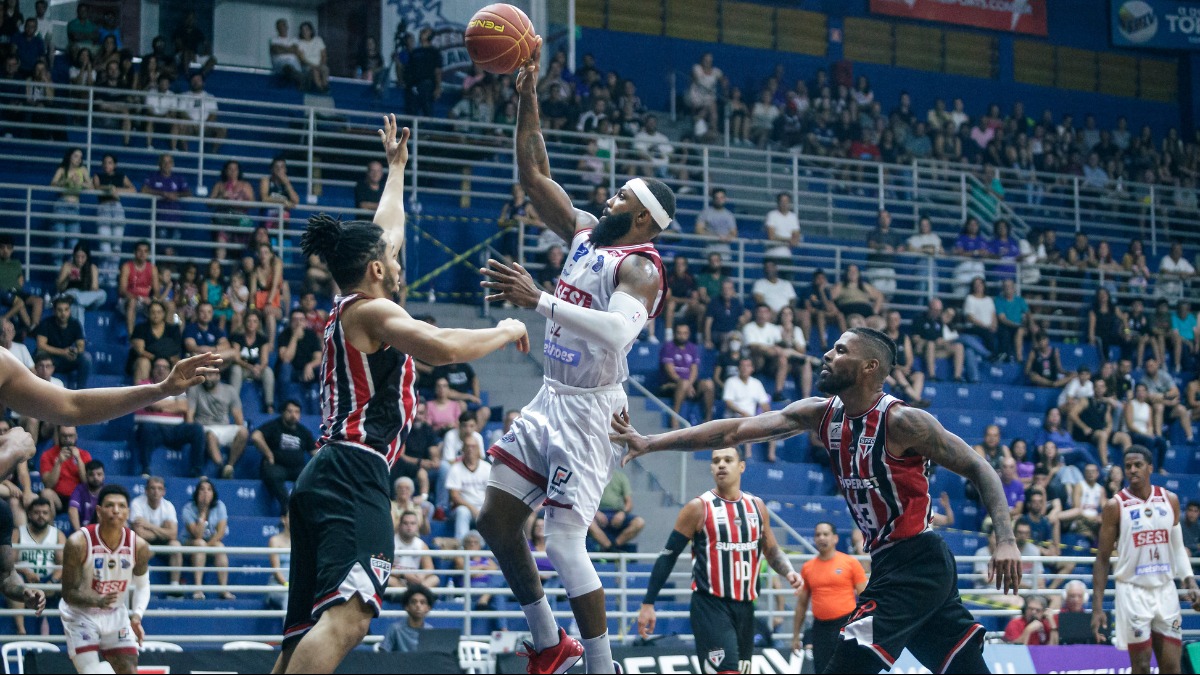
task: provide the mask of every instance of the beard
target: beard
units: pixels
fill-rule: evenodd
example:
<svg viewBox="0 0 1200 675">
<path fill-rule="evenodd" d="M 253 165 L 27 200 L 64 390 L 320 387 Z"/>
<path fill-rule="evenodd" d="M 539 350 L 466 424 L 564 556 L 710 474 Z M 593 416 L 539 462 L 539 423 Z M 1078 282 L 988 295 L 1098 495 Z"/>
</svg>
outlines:
<svg viewBox="0 0 1200 675">
<path fill-rule="evenodd" d="M 830 370 L 822 369 L 818 377 L 817 386 L 820 392 L 830 395 L 837 395 L 849 388 L 854 384 L 854 380 L 846 376 L 839 376 Z"/>
<path fill-rule="evenodd" d="M 603 215 L 593 230 L 590 239 L 593 244 L 598 247 L 609 247 L 628 233 L 633 226 L 633 214 L 629 213 Z"/>
</svg>

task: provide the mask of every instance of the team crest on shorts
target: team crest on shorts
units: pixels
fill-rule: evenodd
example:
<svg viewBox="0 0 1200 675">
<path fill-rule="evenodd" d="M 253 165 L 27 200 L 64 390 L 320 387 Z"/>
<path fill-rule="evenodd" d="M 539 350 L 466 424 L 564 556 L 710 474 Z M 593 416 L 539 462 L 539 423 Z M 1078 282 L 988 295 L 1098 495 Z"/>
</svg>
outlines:
<svg viewBox="0 0 1200 675">
<path fill-rule="evenodd" d="M 1136 628 L 1133 630 L 1133 634 L 1135 638 L 1140 638 L 1143 636 L 1143 632 L 1141 628 Z"/>
<path fill-rule="evenodd" d="M 371 572 L 376 578 L 378 582 L 381 586 L 386 584 L 392 568 L 392 563 L 388 560 L 382 557 L 382 554 L 377 554 L 377 556 L 372 556 L 370 561 L 371 563 Z"/>
<path fill-rule="evenodd" d="M 725 651 L 722 647 L 721 649 L 716 649 L 710 650 L 707 656 L 707 661 L 715 668 L 725 660 Z"/>
</svg>

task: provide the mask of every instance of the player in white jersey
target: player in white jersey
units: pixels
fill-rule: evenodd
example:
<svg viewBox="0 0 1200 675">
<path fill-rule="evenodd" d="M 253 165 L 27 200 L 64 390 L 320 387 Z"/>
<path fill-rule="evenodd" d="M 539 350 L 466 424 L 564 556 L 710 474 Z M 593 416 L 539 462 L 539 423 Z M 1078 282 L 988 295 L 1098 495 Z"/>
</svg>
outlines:
<svg viewBox="0 0 1200 675">
<path fill-rule="evenodd" d="M 1118 560 L 1114 569 L 1116 596 L 1114 606 L 1114 646 L 1129 652 L 1132 673 L 1150 673 L 1152 650 L 1162 673 L 1179 673 L 1181 662 L 1181 615 L 1179 598 L 1174 579 L 1183 581 L 1194 609 L 1200 607 L 1200 597 L 1179 523 L 1179 503 L 1176 494 L 1150 483 L 1153 466 L 1150 450 L 1134 444 L 1124 454 L 1125 475 L 1130 487 L 1122 490 L 1104 505 L 1100 532 L 1098 553 L 1093 572 L 1093 627 L 1099 640 L 1108 620 L 1103 608 L 1103 597 L 1109 574 L 1109 562 L 1115 543 Z"/>
<path fill-rule="evenodd" d="M 98 494 L 97 524 L 86 526 L 68 537 L 64 550 L 62 597 L 59 604 L 69 655 L 79 673 L 133 673 L 137 671 L 138 647 L 145 635 L 141 622 L 149 603 L 150 595 L 148 568 L 151 555 L 148 544 L 125 526 L 129 515 L 129 493 L 120 485 L 107 485 Z"/>
<path fill-rule="evenodd" d="M 583 656 L 589 673 L 613 673 L 603 588 L 586 552 L 586 536 L 602 493 L 620 459 L 622 450 L 608 440 L 610 417 L 627 406 L 622 384 L 628 375 L 627 354 L 647 320 L 660 311 L 665 293 L 665 274 L 652 242 L 671 223 L 675 209 L 674 193 L 663 182 L 637 177 L 624 184 L 608 201 L 602 219 L 575 209 L 565 190 L 551 179 L 536 99 L 540 42 L 518 76 L 517 160 L 521 184 L 546 226 L 571 244 L 554 295 L 540 291 L 524 267 L 489 261 L 483 286 L 493 291 L 490 298 L 537 310 L 548 319 L 544 341 L 545 381 L 541 391 L 489 452 L 495 463 L 477 526 L 489 544 L 531 627 L 528 672 L 563 673 Z M 532 510 L 546 504 L 546 553 L 559 575 L 581 632 L 582 645 L 556 626 L 521 528 Z"/>
</svg>

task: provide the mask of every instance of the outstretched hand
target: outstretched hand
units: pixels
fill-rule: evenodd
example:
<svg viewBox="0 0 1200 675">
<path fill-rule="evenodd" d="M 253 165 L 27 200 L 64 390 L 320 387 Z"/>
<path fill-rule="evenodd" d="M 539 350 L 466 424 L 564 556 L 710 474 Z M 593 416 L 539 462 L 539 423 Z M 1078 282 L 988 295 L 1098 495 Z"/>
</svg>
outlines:
<svg viewBox="0 0 1200 675">
<path fill-rule="evenodd" d="M 528 96 L 536 98 L 536 91 L 540 68 L 541 50 L 543 42 L 541 37 L 537 36 L 529 59 L 519 69 L 515 83 L 515 88 L 521 96 Z"/>
<path fill-rule="evenodd" d="M 405 167 L 409 156 L 407 144 L 410 137 L 410 129 L 406 127 L 399 128 L 394 114 L 390 113 L 384 116 L 384 128 L 377 130 L 384 147 L 390 169 L 401 169 Z"/>
<path fill-rule="evenodd" d="M 182 393 L 192 387 L 203 383 L 206 376 L 211 373 L 218 373 L 222 360 L 220 356 L 214 353 L 201 353 L 178 362 L 173 368 L 166 380 L 160 384 L 166 396 L 174 396 Z"/>
<path fill-rule="evenodd" d="M 489 279 L 480 282 L 481 287 L 497 291 L 486 296 L 486 301 L 491 302 L 507 301 L 519 307 L 530 309 L 537 307 L 543 291 L 538 288 L 530 273 L 518 263 L 514 262 L 510 266 L 489 258 L 486 268 L 481 268 L 480 272 Z"/>
<path fill-rule="evenodd" d="M 622 459 L 621 466 L 625 466 L 634 459 L 650 452 L 648 438 L 638 433 L 631 424 L 626 409 L 613 414 L 611 424 L 613 432 L 609 434 L 610 441 L 626 447 L 626 453 Z"/>
<path fill-rule="evenodd" d="M 988 573 L 988 583 L 994 582 L 997 590 L 1001 590 L 1005 594 L 1011 593 L 1015 595 L 1018 591 L 1021 579 L 1021 553 L 1014 542 L 1010 541 L 998 544 L 989 562 Z"/>
</svg>

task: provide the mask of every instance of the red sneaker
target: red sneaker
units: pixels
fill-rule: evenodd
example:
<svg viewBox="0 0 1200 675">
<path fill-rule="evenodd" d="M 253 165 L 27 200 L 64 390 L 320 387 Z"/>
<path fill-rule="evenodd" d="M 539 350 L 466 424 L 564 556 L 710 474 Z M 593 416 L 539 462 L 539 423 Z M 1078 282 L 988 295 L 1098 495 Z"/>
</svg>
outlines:
<svg viewBox="0 0 1200 675">
<path fill-rule="evenodd" d="M 518 652 L 518 656 L 526 656 L 528 660 L 527 672 L 531 675 L 535 674 L 544 675 L 565 673 L 577 663 L 584 656 L 584 650 L 581 643 L 566 634 L 565 630 L 560 627 L 559 634 L 560 641 L 557 645 L 540 651 L 535 651 L 532 644 L 526 641 L 524 645 L 525 651 Z"/>
</svg>

